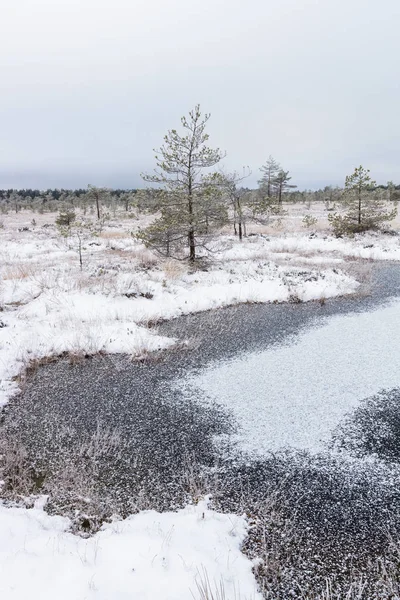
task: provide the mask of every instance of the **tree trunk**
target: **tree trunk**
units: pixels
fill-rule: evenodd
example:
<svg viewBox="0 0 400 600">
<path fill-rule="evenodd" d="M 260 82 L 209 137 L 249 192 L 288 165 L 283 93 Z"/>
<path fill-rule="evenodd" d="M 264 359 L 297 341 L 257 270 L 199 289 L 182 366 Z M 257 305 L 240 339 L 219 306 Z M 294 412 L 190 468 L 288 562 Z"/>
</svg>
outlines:
<svg viewBox="0 0 400 600">
<path fill-rule="evenodd" d="M 193 218 L 193 202 L 191 193 L 191 189 L 188 199 L 189 217 L 189 222 L 190 226 L 188 234 L 189 256 L 189 260 L 194 263 L 195 257 L 195 240 L 193 224 L 192 220 Z"/>
<path fill-rule="evenodd" d="M 80 269 L 82 272 L 83 267 L 82 248 L 82 240 L 79 234 L 77 234 L 78 240 L 79 261 L 80 265 Z"/>
<path fill-rule="evenodd" d="M 192 186 L 191 163 L 191 154 L 189 157 L 188 172 L 189 170 L 188 185 L 188 201 L 189 223 L 188 241 L 189 247 L 189 258 L 190 262 L 195 262 L 195 240 L 193 222 L 193 205 Z"/>
<path fill-rule="evenodd" d="M 243 234 L 242 229 L 242 224 L 240 220 L 239 225 L 239 240 L 242 241 Z"/>
<path fill-rule="evenodd" d="M 97 219 L 100 220 L 100 206 L 99 197 L 97 193 L 95 196 L 95 197 L 97 213 Z"/>
<path fill-rule="evenodd" d="M 361 190 L 359 190 L 358 195 L 358 224 L 361 225 Z"/>
<path fill-rule="evenodd" d="M 271 168 L 269 168 L 268 175 L 267 193 L 267 197 L 270 198 L 272 194 L 271 192 L 271 188 L 272 172 Z"/>
<path fill-rule="evenodd" d="M 192 262 L 196 261 L 195 260 L 195 243 L 194 232 L 192 228 L 189 232 L 188 237 L 190 254 L 189 252 L 189 260 Z"/>
</svg>

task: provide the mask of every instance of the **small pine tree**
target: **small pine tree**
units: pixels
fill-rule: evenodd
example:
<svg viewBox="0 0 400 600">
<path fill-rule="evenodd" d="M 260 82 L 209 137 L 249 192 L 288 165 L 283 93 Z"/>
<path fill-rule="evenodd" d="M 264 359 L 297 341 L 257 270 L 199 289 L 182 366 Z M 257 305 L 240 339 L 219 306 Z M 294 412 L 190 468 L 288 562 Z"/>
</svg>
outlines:
<svg viewBox="0 0 400 600">
<path fill-rule="evenodd" d="M 365 169 L 361 166 L 356 168 L 352 174 L 346 177 L 342 202 L 346 211 L 344 215 L 337 214 L 329 215 L 328 218 L 337 236 L 362 232 L 369 230 L 377 229 L 384 223 L 394 219 L 397 213 L 397 209 L 387 210 L 385 201 L 376 189 L 376 182 L 371 179 L 369 169 Z"/>
<path fill-rule="evenodd" d="M 269 222 L 271 216 L 282 216 L 285 214 L 276 197 L 269 197 L 265 194 L 265 190 L 262 188 L 257 189 L 250 196 L 248 202 L 249 209 L 251 210 L 251 218 L 253 221 L 265 224 Z"/>
<path fill-rule="evenodd" d="M 60 228 L 69 228 L 75 220 L 76 219 L 76 215 L 74 210 L 69 208 L 65 208 L 61 210 L 60 209 L 59 215 L 55 221 L 56 225 Z"/>
<path fill-rule="evenodd" d="M 88 185 L 88 190 L 85 195 L 85 199 L 89 202 L 93 202 L 95 203 L 97 219 L 100 220 L 101 218 L 101 208 L 104 203 L 110 201 L 110 190 L 107 188 L 100 188 L 92 185 Z"/>
<path fill-rule="evenodd" d="M 270 155 L 265 164 L 259 169 L 263 174 L 261 178 L 258 182 L 260 189 L 262 189 L 264 194 L 269 198 L 273 195 L 274 189 L 274 183 L 276 178 L 281 170 L 280 164 Z"/>
<path fill-rule="evenodd" d="M 280 199 L 277 193 L 277 178 L 279 174 L 283 172 L 279 164 L 270 156 L 265 165 L 260 169 L 264 174 L 262 178 L 258 181 L 259 187 L 251 196 L 249 200 L 249 207 L 252 212 L 252 219 L 264 223 L 269 222 L 270 217 L 274 215 L 283 215 Z"/>
<path fill-rule="evenodd" d="M 282 202 L 282 197 L 283 193 L 287 190 L 296 188 L 297 186 L 288 182 L 293 178 L 289 175 L 289 171 L 285 171 L 281 169 L 278 173 L 274 179 L 272 183 L 275 191 L 277 195 L 279 204 L 283 203 Z"/>
</svg>

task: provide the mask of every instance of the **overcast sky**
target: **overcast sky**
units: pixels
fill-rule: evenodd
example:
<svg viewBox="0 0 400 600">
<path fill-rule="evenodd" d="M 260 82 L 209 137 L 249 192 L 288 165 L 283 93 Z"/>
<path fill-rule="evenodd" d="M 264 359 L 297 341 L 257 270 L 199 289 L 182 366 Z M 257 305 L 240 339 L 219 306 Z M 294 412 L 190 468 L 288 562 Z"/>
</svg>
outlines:
<svg viewBox="0 0 400 600">
<path fill-rule="evenodd" d="M 343 183 L 345 175 L 362 163 L 381 184 L 391 179 L 400 184 L 400 91 L 399 87 L 400 27 L 400 0 L 156 0 L 1 0 L 0 77 L 0 187 L 75 187 L 90 184 L 117 187 L 141 186 L 140 172 L 154 168 L 153 148 L 160 146 L 165 131 L 180 125 L 180 117 L 197 103 L 212 115 L 209 123 L 210 143 L 228 152 L 224 164 L 230 171 L 248 164 L 254 173 L 249 184 L 256 185 L 260 167 L 271 153 L 292 176 L 301 189 Z"/>
</svg>

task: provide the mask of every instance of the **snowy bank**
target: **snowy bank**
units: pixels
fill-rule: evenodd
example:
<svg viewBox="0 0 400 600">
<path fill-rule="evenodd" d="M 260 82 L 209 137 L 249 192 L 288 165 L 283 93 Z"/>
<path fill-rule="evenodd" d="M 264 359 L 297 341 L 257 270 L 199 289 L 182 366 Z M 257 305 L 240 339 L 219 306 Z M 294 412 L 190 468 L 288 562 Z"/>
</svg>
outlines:
<svg viewBox="0 0 400 600">
<path fill-rule="evenodd" d="M 244 518 L 233 515 L 217 513 L 208 509 L 206 500 L 195 506 L 190 506 L 175 513 L 142 512 L 127 519 L 104 525 L 101 531 L 89 539 L 83 539 L 68 532 L 69 521 L 61 517 L 48 515 L 39 507 L 31 509 L 6 508 L 0 504 L 0 597 L 9 600 L 75 600 L 87 598 L 98 600 L 125 600 L 133 598 L 140 600 L 186 600 L 200 597 L 196 582 L 201 583 L 206 574 L 213 591 L 222 583 L 227 598 L 260 599 L 252 573 L 252 563 L 239 551 L 246 534 L 246 522 Z"/>
</svg>

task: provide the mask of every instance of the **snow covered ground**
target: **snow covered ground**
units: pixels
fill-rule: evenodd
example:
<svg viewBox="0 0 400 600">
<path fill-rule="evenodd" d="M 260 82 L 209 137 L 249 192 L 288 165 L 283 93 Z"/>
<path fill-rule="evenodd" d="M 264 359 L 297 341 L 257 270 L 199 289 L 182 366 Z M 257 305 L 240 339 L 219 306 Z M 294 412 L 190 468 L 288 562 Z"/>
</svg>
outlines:
<svg viewBox="0 0 400 600">
<path fill-rule="evenodd" d="M 176 600 L 201 599 L 197 585 L 208 584 L 214 594 L 222 583 L 227 599 L 255 600 L 260 599 L 251 570 L 252 564 L 239 550 L 246 533 L 246 520 L 234 515 L 216 513 L 208 509 L 206 500 L 175 513 L 157 513 L 153 511 L 144 511 L 125 520 L 105 525 L 100 532 L 86 540 L 68 532 L 69 521 L 62 517 L 48 515 L 38 506 L 32 509 L 6 508 L 0 504 L 0 597 L 5 600 L 83 600 L 93 598 L 97 600 L 126 600 L 134 598 L 138 600 Z"/>
<path fill-rule="evenodd" d="M 368 240 L 348 242 L 306 236 L 266 238 L 258 236 L 248 237 L 241 244 L 231 236 L 225 236 L 215 241 L 212 261 L 205 270 L 189 271 L 186 264 L 158 259 L 131 236 L 132 222 L 128 219 L 113 222 L 96 237 L 86 238 L 83 248 L 83 270 L 79 268 L 77 238 L 62 238 L 53 224 L 54 215 L 35 215 L 35 225 L 31 226 L 32 214 L 5 215 L 0 233 L 0 306 L 3 310 L 0 320 L 0 407 L 18 390 L 16 378 L 32 360 L 69 352 L 76 354 L 125 353 L 135 356 L 170 346 L 175 341 L 160 336 L 149 326 L 162 319 L 170 319 L 185 314 L 245 302 L 277 302 L 318 300 L 355 292 L 359 284 L 346 272 L 348 257 L 400 259 L 400 248 L 397 238 L 374 239 L 373 248 Z"/>
<path fill-rule="evenodd" d="M 2 216 L 4 228 L 0 230 L 0 405 L 6 403 L 18 389 L 16 378 L 32 360 L 63 353 L 92 354 L 100 352 L 127 353 L 136 356 L 172 345 L 174 340 L 159 336 L 151 324 L 185 314 L 243 302 L 274 302 L 318 300 L 356 292 L 359 285 L 346 269 L 351 259 L 400 260 L 400 245 L 397 237 L 372 235 L 348 240 L 337 240 L 322 233 L 311 237 L 306 232 L 248 237 L 241 244 L 228 234 L 215 242 L 212 261 L 205 270 L 190 272 L 186 264 L 158 260 L 132 237 L 133 223 L 128 219 L 110 222 L 98 237 L 84 240 L 82 271 L 79 267 L 77 239 L 60 237 L 54 225 L 54 215 L 19 214 Z M 69 523 L 65 518 L 48 516 L 39 505 L 35 509 L 10 508 L 0 504 L 0 595 L 8 600 L 23 598 L 98 599 L 152 598 L 180 600 L 200 596 L 195 583 L 206 572 L 213 587 L 222 581 L 228 598 L 257 598 L 250 562 L 239 552 L 246 529 L 245 519 L 214 513 L 201 504 L 175 513 L 146 512 L 106 526 L 87 541 L 68 532 Z M 337 397 L 344 397 L 346 406 L 392 381 L 398 366 L 393 355 L 381 357 L 383 337 L 400 318 L 400 306 L 395 304 L 384 313 L 336 318 L 322 328 L 305 333 L 293 346 L 284 347 L 209 371 L 196 384 L 231 408 L 242 425 L 242 437 L 245 447 L 271 449 L 285 444 L 311 448 L 310 433 L 321 443 L 344 410 Z M 243 404 L 240 377 L 248 369 L 262 372 Z M 357 351 L 363 349 L 360 371 L 350 372 L 346 358 L 353 351 L 357 335 Z M 375 378 L 364 379 L 374 355 L 382 367 Z M 225 376 L 230 377 L 229 397 L 220 382 Z M 267 404 L 260 390 L 267 384 L 270 390 Z M 329 348 L 328 335 L 336 342 Z M 287 364 L 293 372 L 288 380 Z"/>
</svg>

